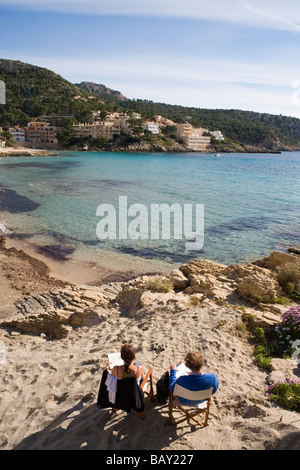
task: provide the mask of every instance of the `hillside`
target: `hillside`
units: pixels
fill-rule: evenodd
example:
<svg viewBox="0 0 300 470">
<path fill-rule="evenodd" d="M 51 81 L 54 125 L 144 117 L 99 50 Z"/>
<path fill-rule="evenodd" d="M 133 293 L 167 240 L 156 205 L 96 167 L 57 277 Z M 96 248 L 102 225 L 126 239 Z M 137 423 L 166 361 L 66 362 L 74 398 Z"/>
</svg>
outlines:
<svg viewBox="0 0 300 470">
<path fill-rule="evenodd" d="M 185 122 L 187 115 L 191 124 L 197 127 L 202 127 L 212 130 L 221 130 L 225 138 L 225 142 L 213 142 L 216 151 L 267 151 L 296 150 L 300 149 L 300 119 L 241 110 L 204 109 L 157 103 L 148 100 L 128 99 L 121 92 L 109 89 L 105 86 L 86 81 L 79 84 L 73 84 L 48 69 L 17 61 L 0 59 L 0 79 L 6 83 L 6 105 L 0 105 L 0 126 L 6 129 L 10 126 L 18 124 L 24 126 L 31 119 L 39 116 L 52 114 L 71 115 L 79 122 L 89 122 L 92 110 L 111 111 L 126 111 L 129 115 L 133 112 L 139 112 L 144 119 L 152 119 L 157 115 L 161 115 L 172 120 L 177 123 Z"/>
<path fill-rule="evenodd" d="M 89 99 L 89 94 L 50 70 L 17 61 L 7 60 L 0 59 L 0 80 L 4 81 L 6 85 L 6 105 L 1 105 L 0 110 L 0 124 L 4 127 L 17 124 L 24 125 L 32 118 L 42 115 L 54 114 L 73 115 L 79 120 L 87 120 L 90 116 L 91 110 L 102 105 L 102 100 L 95 95 Z M 28 109 L 28 91 L 30 100 Z"/>
</svg>

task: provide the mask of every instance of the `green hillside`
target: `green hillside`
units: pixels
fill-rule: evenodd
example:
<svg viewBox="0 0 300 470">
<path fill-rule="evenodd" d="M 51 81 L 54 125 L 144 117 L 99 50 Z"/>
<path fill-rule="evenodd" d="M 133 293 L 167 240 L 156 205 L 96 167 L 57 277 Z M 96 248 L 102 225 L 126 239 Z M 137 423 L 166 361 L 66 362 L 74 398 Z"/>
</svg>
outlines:
<svg viewBox="0 0 300 470">
<path fill-rule="evenodd" d="M 24 126 L 31 119 L 43 115 L 56 114 L 73 116 L 75 120 L 82 122 L 90 121 L 92 110 L 113 111 L 139 112 L 143 118 L 153 119 L 155 115 L 161 115 L 178 123 L 183 122 L 189 117 L 189 122 L 197 127 L 201 126 L 210 130 L 221 130 L 226 139 L 224 143 L 214 142 L 215 149 L 223 151 L 239 150 L 262 151 L 267 150 L 272 151 L 300 149 L 300 119 L 263 113 L 258 113 L 249 111 L 195 108 L 157 103 L 147 100 L 136 99 L 132 100 L 125 97 L 121 93 L 100 85 L 89 82 L 83 82 L 79 84 L 73 84 L 50 70 L 18 61 L 0 59 L 0 80 L 4 81 L 6 86 L 6 105 L 0 105 L 0 125 L 6 129 L 10 126 L 18 124 Z"/>
<path fill-rule="evenodd" d="M 92 109 L 102 106 L 102 100 L 94 94 L 93 98 L 89 98 L 90 94 L 82 90 L 77 87 L 53 72 L 46 69 L 17 61 L 7 60 L 0 59 L 0 80 L 4 81 L 6 85 L 6 105 L 0 105 L 0 125 L 5 126 L 18 124 L 24 125 L 32 118 L 42 115 L 55 114 L 74 115 L 75 119 L 82 121 L 89 120 Z M 29 104 L 30 108 L 28 110 L 28 98 L 27 89 L 29 92 Z"/>
</svg>

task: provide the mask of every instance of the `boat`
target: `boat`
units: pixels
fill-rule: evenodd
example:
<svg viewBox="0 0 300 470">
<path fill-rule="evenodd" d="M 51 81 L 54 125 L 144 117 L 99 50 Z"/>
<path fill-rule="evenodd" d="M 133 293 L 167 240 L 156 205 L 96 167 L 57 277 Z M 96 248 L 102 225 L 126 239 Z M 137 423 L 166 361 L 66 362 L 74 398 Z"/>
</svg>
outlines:
<svg viewBox="0 0 300 470">
<path fill-rule="evenodd" d="M 221 157 L 222 156 L 218 153 L 214 155 L 217 157 Z"/>
</svg>

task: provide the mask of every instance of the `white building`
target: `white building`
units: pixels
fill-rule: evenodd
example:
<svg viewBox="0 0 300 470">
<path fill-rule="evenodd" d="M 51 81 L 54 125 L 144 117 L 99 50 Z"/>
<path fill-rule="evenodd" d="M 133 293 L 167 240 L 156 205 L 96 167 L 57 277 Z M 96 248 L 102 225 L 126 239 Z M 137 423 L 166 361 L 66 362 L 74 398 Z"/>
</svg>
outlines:
<svg viewBox="0 0 300 470">
<path fill-rule="evenodd" d="M 14 142 L 25 142 L 25 129 L 18 126 L 13 126 L 15 127 L 9 128 L 9 132 L 12 134 Z"/>
<path fill-rule="evenodd" d="M 143 127 L 144 129 L 149 131 L 153 134 L 157 134 L 156 135 L 160 133 L 159 125 L 153 122 L 145 122 L 143 125 Z"/>
<path fill-rule="evenodd" d="M 224 139 L 224 137 L 221 131 L 210 131 L 210 134 L 215 137 L 216 141 L 217 140 L 223 141 Z"/>
</svg>

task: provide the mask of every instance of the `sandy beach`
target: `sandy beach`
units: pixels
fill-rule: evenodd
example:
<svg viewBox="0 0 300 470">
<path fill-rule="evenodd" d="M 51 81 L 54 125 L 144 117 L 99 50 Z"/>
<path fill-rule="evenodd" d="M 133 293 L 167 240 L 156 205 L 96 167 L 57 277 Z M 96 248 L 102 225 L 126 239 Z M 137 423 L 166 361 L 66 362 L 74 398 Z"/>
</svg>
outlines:
<svg viewBox="0 0 300 470">
<path fill-rule="evenodd" d="M 92 269 L 69 271 L 70 265 L 55 271 L 55 264 L 30 255 L 7 239 L 2 241 L 0 253 L 1 322 L 20 316 L 16 306 L 33 304 L 33 299 L 50 299 L 48 292 L 65 299 L 84 292 L 78 302 L 90 297 L 89 314 L 80 326 L 67 328 L 67 334 L 59 340 L 44 334 L 30 333 L 11 327 L 1 327 L 0 339 L 5 345 L 5 364 L 0 364 L 1 384 L 0 415 L 0 450 L 59 450 L 266 450 L 300 449 L 300 413 L 289 411 L 268 402 L 264 394 L 270 372 L 258 368 L 253 358 L 253 345 L 239 329 L 242 311 L 227 304 L 223 305 L 208 299 L 200 304 L 190 303 L 189 296 L 182 293 L 148 294 L 147 300 L 134 312 L 122 309 L 116 298 L 130 282 L 125 277 L 113 280 L 112 274 L 121 275 L 112 266 L 101 274 Z M 167 424 L 168 407 L 157 402 L 146 404 L 146 421 L 141 420 L 136 414 L 99 409 L 96 403 L 101 377 L 107 361 L 107 353 L 118 351 L 125 341 L 135 345 L 138 357 L 145 369 L 154 366 L 154 384 L 173 362 L 179 364 L 189 349 L 201 350 L 205 358 L 205 372 L 215 372 L 221 385 L 214 398 L 208 427 L 201 429 L 188 422 L 173 427 Z M 68 311 L 73 314 L 77 309 L 69 303 Z M 295 366 L 291 373 L 300 374 Z"/>
</svg>

